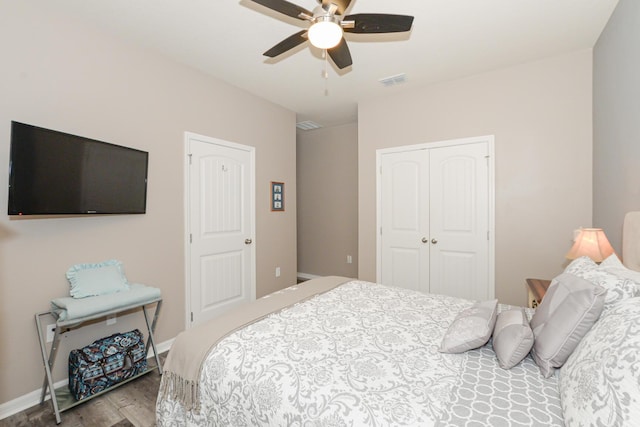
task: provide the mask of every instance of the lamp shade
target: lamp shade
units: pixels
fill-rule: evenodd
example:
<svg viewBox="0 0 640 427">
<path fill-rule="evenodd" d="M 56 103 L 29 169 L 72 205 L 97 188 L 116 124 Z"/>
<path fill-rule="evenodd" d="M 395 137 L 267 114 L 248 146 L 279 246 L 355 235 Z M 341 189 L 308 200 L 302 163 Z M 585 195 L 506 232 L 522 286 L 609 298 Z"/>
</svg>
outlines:
<svg viewBox="0 0 640 427">
<path fill-rule="evenodd" d="M 603 230 L 599 228 L 583 228 L 578 235 L 573 246 L 566 255 L 566 258 L 571 259 L 575 259 L 582 256 L 587 256 L 597 263 L 601 262 L 609 256 L 614 253 L 614 251 L 607 238 Z"/>
<path fill-rule="evenodd" d="M 321 49 L 330 49 L 339 44 L 343 36 L 343 31 L 341 26 L 330 20 L 319 20 L 310 27 L 308 31 L 308 38 L 312 45 Z"/>
</svg>

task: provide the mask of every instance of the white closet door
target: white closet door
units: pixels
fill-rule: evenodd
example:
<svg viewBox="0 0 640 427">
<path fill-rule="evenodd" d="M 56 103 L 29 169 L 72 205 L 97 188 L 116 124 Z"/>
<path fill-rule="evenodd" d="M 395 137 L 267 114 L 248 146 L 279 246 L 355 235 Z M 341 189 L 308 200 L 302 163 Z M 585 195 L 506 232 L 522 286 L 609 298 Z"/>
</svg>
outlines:
<svg viewBox="0 0 640 427">
<path fill-rule="evenodd" d="M 428 240 L 429 218 L 429 167 L 427 150 L 412 151 L 384 154 L 381 160 L 381 181 L 383 197 L 381 211 L 382 236 L 381 234 L 382 252 L 381 283 L 429 292 L 429 247 Z"/>
<path fill-rule="evenodd" d="M 490 282 L 489 207 L 490 198 L 488 157 L 489 147 L 487 141 L 477 143 L 441 144 L 433 148 L 407 148 L 407 151 L 396 150 L 380 154 L 379 229 L 380 260 L 379 279 L 381 283 L 429 292 L 474 299 L 487 299 L 493 295 Z"/>
<path fill-rule="evenodd" d="M 237 305 L 255 298 L 253 234 L 254 226 L 252 172 L 253 165 L 251 147 L 225 145 L 223 141 L 211 140 L 192 135 L 188 142 L 191 159 L 189 173 L 189 265 L 190 323 L 196 324 L 212 318 Z"/>
<path fill-rule="evenodd" d="M 488 155 L 487 143 L 478 143 L 430 149 L 430 156 L 430 274 L 430 292 L 481 300 L 487 299 L 489 295 L 489 246 L 488 233 L 489 229 Z"/>
</svg>

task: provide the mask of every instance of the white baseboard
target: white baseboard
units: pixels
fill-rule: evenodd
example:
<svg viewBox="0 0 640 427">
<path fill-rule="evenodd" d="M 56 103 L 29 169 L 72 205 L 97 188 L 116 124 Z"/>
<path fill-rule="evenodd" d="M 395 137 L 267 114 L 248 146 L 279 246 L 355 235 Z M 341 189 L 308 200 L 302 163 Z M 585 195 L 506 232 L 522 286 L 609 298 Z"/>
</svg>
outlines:
<svg viewBox="0 0 640 427">
<path fill-rule="evenodd" d="M 299 272 L 297 272 L 297 277 L 303 279 L 310 280 L 316 278 L 321 277 L 321 276 L 310 274 Z"/>
<path fill-rule="evenodd" d="M 8 417 L 24 410 L 40 403 L 40 399 L 42 390 L 38 389 L 5 403 L 0 404 L 0 420 Z M 156 346 L 159 353 L 163 353 L 169 350 L 174 340 L 173 338 L 164 342 L 160 343 Z M 65 378 L 53 384 L 56 389 L 57 388 L 68 384 L 68 378 Z M 154 357 L 155 355 L 151 347 L 148 358 Z M 50 395 L 48 392 L 44 399 L 49 401 Z M 43 379 L 44 377 L 44 370 L 43 372 Z"/>
</svg>

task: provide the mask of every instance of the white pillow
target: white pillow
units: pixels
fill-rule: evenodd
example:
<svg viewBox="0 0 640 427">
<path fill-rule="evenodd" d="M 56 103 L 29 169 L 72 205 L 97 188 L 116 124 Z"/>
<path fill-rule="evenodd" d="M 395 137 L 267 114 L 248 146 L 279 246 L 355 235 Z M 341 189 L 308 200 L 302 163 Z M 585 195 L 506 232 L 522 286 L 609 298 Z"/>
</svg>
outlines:
<svg viewBox="0 0 640 427">
<path fill-rule="evenodd" d="M 441 343 L 440 352 L 449 353 L 460 353 L 480 347 L 487 343 L 493 331 L 497 315 L 497 307 L 498 299 L 486 301 L 477 303 L 459 313 L 446 332 Z"/>
<path fill-rule="evenodd" d="M 493 347 L 500 366 L 505 369 L 510 369 L 515 366 L 526 357 L 533 345 L 534 341 L 534 336 L 527 317 L 522 307 L 501 312 L 497 317 L 493 333 Z"/>
<path fill-rule="evenodd" d="M 619 269 L 617 268 L 623 269 L 627 269 L 620 260 L 615 253 L 611 254 L 611 255 L 601 262 L 600 267 L 604 269 L 610 269 L 608 268 Z M 640 278 L 640 272 L 636 272 L 639 276 Z"/>
<path fill-rule="evenodd" d="M 586 333 L 596 321 L 603 309 L 604 303 L 605 289 L 579 277 L 564 273 L 554 278 L 540 305 L 536 309 L 530 323 L 535 338 L 531 353 L 543 376 L 547 378 L 551 376 L 556 368 L 561 367 Z"/>
<path fill-rule="evenodd" d="M 637 426 L 640 418 L 640 298 L 633 298 L 622 301 L 606 311 L 582 340 L 560 370 L 559 388 L 566 427 L 591 425 L 614 426 Z"/>
<path fill-rule="evenodd" d="M 564 270 L 565 273 L 576 274 L 576 272 L 586 271 L 599 268 L 597 263 L 596 263 L 590 258 L 586 256 L 581 256 L 572 261 Z"/>
<path fill-rule="evenodd" d="M 622 300 L 636 296 L 640 284 L 632 280 L 608 271 L 608 267 L 599 266 L 588 257 L 580 257 L 568 265 L 564 272 L 580 277 L 604 288 L 607 292 L 605 299 L 605 306 L 609 306 Z"/>
<path fill-rule="evenodd" d="M 640 296 L 640 272 L 632 270 L 626 267 L 619 259 L 615 253 L 605 259 L 600 265 L 600 269 L 601 269 L 617 276 L 623 278 L 633 281 L 635 286 L 635 296 Z"/>
<path fill-rule="evenodd" d="M 99 263 L 83 264 L 76 264 L 68 269 L 66 276 L 70 284 L 70 295 L 75 298 L 83 298 L 93 296 L 104 295 L 129 290 L 130 287 L 124 274 L 121 262 L 116 260 L 110 260 Z"/>
</svg>

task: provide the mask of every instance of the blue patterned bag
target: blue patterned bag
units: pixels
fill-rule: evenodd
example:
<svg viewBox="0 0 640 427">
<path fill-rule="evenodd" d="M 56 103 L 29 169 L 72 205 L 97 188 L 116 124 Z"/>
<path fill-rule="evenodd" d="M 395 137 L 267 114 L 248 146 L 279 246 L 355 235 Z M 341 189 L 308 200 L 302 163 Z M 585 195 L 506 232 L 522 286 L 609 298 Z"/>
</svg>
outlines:
<svg viewBox="0 0 640 427">
<path fill-rule="evenodd" d="M 72 350 L 69 355 L 69 388 L 71 393 L 76 400 L 80 400 L 100 392 L 117 383 L 132 377 L 146 370 L 147 364 L 144 338 L 140 330 L 136 329 L 129 332 L 116 334 L 97 340 L 91 344 L 79 349 Z"/>
</svg>

